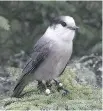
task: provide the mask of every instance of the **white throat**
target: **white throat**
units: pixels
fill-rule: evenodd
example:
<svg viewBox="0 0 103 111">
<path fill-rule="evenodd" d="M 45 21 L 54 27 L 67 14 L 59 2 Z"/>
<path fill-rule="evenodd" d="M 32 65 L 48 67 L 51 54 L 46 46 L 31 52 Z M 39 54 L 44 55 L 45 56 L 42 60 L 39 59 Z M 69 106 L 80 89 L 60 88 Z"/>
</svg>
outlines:
<svg viewBox="0 0 103 111">
<path fill-rule="evenodd" d="M 51 26 L 53 27 L 48 27 L 45 33 L 44 32 L 44 36 L 48 37 L 49 38 L 54 40 L 58 40 L 58 39 L 62 41 L 71 42 L 73 41 L 71 40 L 73 40 L 75 35 L 75 31 L 73 30 L 68 29 L 63 27 L 59 24 L 60 25 L 56 25 L 56 27 Z"/>
</svg>

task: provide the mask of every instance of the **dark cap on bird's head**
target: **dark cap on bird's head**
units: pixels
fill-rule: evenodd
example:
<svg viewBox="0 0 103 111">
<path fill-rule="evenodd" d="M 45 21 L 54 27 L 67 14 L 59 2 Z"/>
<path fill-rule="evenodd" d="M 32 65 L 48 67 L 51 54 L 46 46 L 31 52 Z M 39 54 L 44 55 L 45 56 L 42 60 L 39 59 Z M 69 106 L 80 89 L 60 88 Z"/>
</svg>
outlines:
<svg viewBox="0 0 103 111">
<path fill-rule="evenodd" d="M 52 18 L 51 21 L 51 25 L 50 23 L 51 26 L 61 24 L 63 27 L 68 28 L 72 30 L 75 30 L 79 28 L 79 27 L 75 25 L 75 22 L 73 18 L 69 16 L 58 16 L 60 17 Z"/>
</svg>

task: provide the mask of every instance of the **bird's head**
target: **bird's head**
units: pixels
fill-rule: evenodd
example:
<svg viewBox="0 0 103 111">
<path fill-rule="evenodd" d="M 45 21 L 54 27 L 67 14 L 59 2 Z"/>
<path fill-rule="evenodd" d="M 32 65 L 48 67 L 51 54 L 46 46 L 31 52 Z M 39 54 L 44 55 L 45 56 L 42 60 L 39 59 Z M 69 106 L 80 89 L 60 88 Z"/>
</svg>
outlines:
<svg viewBox="0 0 103 111">
<path fill-rule="evenodd" d="M 55 18 L 51 21 L 51 25 L 50 26 L 47 30 L 46 33 L 47 31 L 48 36 L 59 38 L 64 40 L 69 41 L 73 40 L 73 39 L 75 35 L 75 30 L 79 28 L 80 27 L 77 27 L 73 18 L 69 16 L 61 16 L 56 18 Z"/>
</svg>

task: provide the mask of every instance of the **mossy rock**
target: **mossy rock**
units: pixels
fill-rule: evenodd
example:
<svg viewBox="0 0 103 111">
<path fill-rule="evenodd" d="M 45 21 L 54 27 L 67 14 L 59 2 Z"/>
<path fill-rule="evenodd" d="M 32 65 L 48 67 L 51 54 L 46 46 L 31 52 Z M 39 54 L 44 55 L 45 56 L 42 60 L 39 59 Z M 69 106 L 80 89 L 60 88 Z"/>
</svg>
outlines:
<svg viewBox="0 0 103 111">
<path fill-rule="evenodd" d="M 72 70 L 74 69 L 70 69 L 67 67 L 64 72 L 60 77 L 61 82 L 63 83 L 65 88 L 69 90 L 70 92 L 68 95 L 64 96 L 62 96 L 62 93 L 57 91 L 55 86 L 53 85 L 51 89 L 51 94 L 49 95 L 44 94 L 46 93 L 40 93 L 36 86 L 33 82 L 26 86 L 22 93 L 22 94 L 21 98 L 7 98 L 2 100 L 3 108 L 7 110 L 41 110 L 45 109 L 46 110 L 81 110 L 101 110 L 102 108 L 102 102 L 101 97 L 102 99 L 102 93 L 101 89 L 87 85 L 79 84 L 76 80 L 76 73 Z M 11 70 L 19 70 L 17 71 L 14 71 L 15 73 L 17 72 L 17 74 L 12 75 L 14 76 L 17 75 L 21 72 L 21 69 L 16 69 L 11 68 Z M 20 70 L 20 72 L 19 71 Z"/>
</svg>

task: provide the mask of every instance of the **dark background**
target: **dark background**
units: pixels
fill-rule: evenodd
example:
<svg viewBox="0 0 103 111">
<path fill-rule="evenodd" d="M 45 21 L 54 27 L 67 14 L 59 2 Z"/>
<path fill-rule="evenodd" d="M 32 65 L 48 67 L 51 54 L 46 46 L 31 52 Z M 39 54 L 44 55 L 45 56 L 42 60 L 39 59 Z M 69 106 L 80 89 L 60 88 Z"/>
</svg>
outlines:
<svg viewBox="0 0 103 111">
<path fill-rule="evenodd" d="M 29 54 L 32 49 L 33 45 L 45 31 L 50 23 L 51 18 L 59 16 L 64 15 L 72 16 L 75 19 L 76 23 L 80 28 L 76 34 L 76 37 L 74 41 L 74 47 L 73 56 L 80 57 L 84 55 L 88 55 L 94 53 L 101 55 L 102 51 L 102 2 L 100 1 L 50 1 L 47 2 L 43 1 L 15 1 L 0 1 L 0 65 L 10 65 L 12 60 L 11 59 L 15 54 L 19 57 L 18 53 L 19 54 L 24 55 L 24 56 Z M 13 66 L 17 66 L 15 65 L 13 64 Z"/>
</svg>

